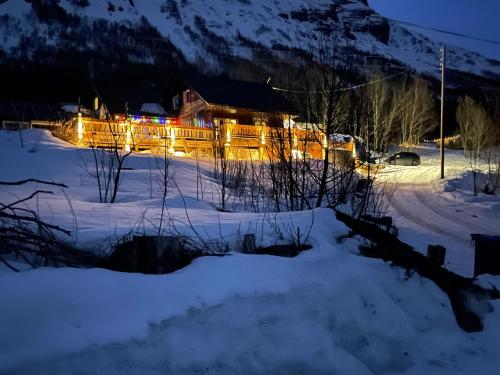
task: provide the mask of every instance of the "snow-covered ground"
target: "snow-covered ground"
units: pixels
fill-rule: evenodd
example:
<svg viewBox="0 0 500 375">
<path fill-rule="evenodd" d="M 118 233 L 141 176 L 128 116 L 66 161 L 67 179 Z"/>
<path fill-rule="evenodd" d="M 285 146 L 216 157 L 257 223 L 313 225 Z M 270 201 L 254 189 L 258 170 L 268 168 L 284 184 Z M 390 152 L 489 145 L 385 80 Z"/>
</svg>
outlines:
<svg viewBox="0 0 500 375">
<path fill-rule="evenodd" d="M 336 241 L 348 229 L 336 220 L 332 210 L 325 209 L 273 216 L 248 213 L 222 213 L 216 210 L 216 184 L 210 180 L 210 160 L 201 160 L 205 197 L 196 194 L 196 168 L 193 160 L 177 158 L 172 161 L 171 171 L 179 188 L 168 192 L 167 205 L 171 215 L 183 221 L 185 211 L 181 191 L 192 223 L 202 235 L 224 238 L 229 246 L 229 256 L 199 258 L 188 267 L 168 275 L 125 274 L 98 269 L 44 268 L 17 273 L 0 268 L 0 374 L 201 374 L 423 374 L 494 374 L 500 370 L 500 349 L 498 342 L 500 301 L 491 302 L 492 312 L 484 313 L 485 331 L 468 335 L 457 326 L 447 296 L 431 282 L 380 261 L 357 256 L 359 238 Z M 67 184 L 66 194 L 54 188 L 55 195 L 42 195 L 31 204 L 45 219 L 73 231 L 73 240 L 82 246 L 95 245 L 133 229 L 142 231 L 155 228 L 161 205 L 160 193 L 149 177 L 152 158 L 145 153 L 128 158 L 123 187 L 116 204 L 97 204 L 97 189 L 83 166 L 90 150 L 78 150 L 42 131 L 22 132 L 23 149 L 17 132 L 0 131 L 0 181 L 40 177 Z M 258 244 L 271 244 L 277 241 L 275 222 L 286 234 L 287 228 L 301 227 L 304 234 L 311 225 L 310 241 L 314 248 L 294 258 L 238 254 L 238 238 L 243 233 L 256 233 Z M 0 189 L 0 203 L 10 202 L 37 188 L 33 185 Z M 500 286 L 499 277 L 488 277 L 481 281 L 487 286 L 490 281 Z M 400 232 L 417 230 L 413 224 Z"/>
<path fill-rule="evenodd" d="M 473 189 L 471 169 L 461 150 L 446 150 L 445 159 L 445 179 L 440 181 L 440 166 L 439 151 L 434 144 L 418 148 L 416 152 L 421 156 L 421 165 L 416 167 L 400 166 L 387 166 L 378 173 L 378 181 L 387 183 L 391 187 L 396 186 L 390 205 L 390 213 L 395 219 L 402 240 L 411 244 L 424 253 L 428 244 L 441 244 L 447 248 L 446 267 L 464 276 L 472 276 L 474 261 L 474 248 L 470 235 L 476 233 L 500 235 L 500 195 L 488 196 L 481 192 L 484 182 L 484 174 L 479 179 L 478 187 L 479 195 L 473 196 Z M 486 172 L 486 165 L 480 167 Z"/>
</svg>

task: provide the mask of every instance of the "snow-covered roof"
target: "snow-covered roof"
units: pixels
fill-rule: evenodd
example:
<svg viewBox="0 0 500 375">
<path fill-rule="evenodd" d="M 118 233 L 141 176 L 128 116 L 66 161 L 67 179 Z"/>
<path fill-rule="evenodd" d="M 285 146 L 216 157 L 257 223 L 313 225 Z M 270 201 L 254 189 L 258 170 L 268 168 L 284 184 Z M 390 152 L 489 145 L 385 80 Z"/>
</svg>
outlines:
<svg viewBox="0 0 500 375">
<path fill-rule="evenodd" d="M 164 115 L 167 113 L 161 104 L 157 103 L 142 103 L 140 110 L 141 113 L 146 113 L 156 115 Z"/>
</svg>

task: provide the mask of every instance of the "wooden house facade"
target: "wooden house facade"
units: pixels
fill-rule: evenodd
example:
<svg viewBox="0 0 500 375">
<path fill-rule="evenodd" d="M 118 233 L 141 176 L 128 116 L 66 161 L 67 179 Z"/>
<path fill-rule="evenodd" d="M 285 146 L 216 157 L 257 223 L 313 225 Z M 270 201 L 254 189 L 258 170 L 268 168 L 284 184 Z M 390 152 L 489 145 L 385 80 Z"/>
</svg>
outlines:
<svg viewBox="0 0 500 375">
<path fill-rule="evenodd" d="M 241 159 L 263 159 L 268 157 L 268 152 L 266 148 L 274 131 L 284 130 L 284 122 L 293 118 L 297 111 L 280 95 L 266 84 L 195 75 L 186 78 L 186 89 L 173 99 L 173 108 L 177 107 L 179 111 L 179 122 L 181 126 L 212 130 L 212 141 L 219 149 L 222 145 L 226 147 L 229 157 Z"/>
<path fill-rule="evenodd" d="M 305 129 L 294 122 L 297 112 L 290 103 L 269 86 L 265 84 L 230 80 L 196 75 L 187 77 L 184 90 L 172 98 L 172 111 L 171 115 L 155 116 L 140 114 L 135 115 L 116 113 L 106 119 L 101 119 L 78 116 L 75 120 L 75 142 L 80 146 L 103 147 L 120 147 L 126 149 L 162 151 L 166 148 L 172 154 L 217 156 L 222 152 L 230 159 L 250 159 L 255 160 L 276 159 L 283 156 L 283 152 L 297 158 L 322 158 L 324 150 L 329 143 L 318 130 Z"/>
</svg>

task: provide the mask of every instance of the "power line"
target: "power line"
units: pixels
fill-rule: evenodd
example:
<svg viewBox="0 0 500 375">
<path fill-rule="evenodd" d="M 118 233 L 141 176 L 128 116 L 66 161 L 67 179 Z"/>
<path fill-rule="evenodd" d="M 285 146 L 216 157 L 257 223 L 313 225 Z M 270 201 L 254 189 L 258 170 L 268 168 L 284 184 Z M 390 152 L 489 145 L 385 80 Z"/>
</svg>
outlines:
<svg viewBox="0 0 500 375">
<path fill-rule="evenodd" d="M 496 91 L 500 91 L 500 86 L 496 86 L 492 84 L 490 84 L 486 82 L 481 82 L 475 79 L 469 77 L 464 74 L 459 73 L 455 71 L 447 70 L 447 74 L 451 74 L 457 77 L 467 80 L 482 86 L 477 86 L 480 88 L 487 90 Z"/>
<path fill-rule="evenodd" d="M 468 75 L 463 74 L 450 70 L 449 70 L 446 72 L 456 76 L 463 78 L 475 83 L 483 85 L 488 83 L 478 81 L 478 80 L 472 78 L 467 76 Z"/>
<path fill-rule="evenodd" d="M 368 67 L 372 68 L 385 69 L 393 69 L 404 70 L 408 70 L 408 67 L 395 65 L 383 65 L 363 64 L 351 64 L 350 67 L 364 67 L 368 68 Z"/>
<path fill-rule="evenodd" d="M 391 79 L 395 77 L 403 74 L 407 72 L 406 70 L 401 72 L 375 80 L 367 82 L 362 84 L 341 88 L 333 91 L 334 92 L 343 92 L 353 90 L 383 81 Z M 315 91 L 309 92 L 301 90 L 293 90 L 276 87 L 272 86 L 273 89 L 277 91 L 294 93 L 299 94 L 310 94 L 327 93 L 332 91 L 326 90 Z"/>
<path fill-rule="evenodd" d="M 500 41 L 496 40 L 488 39 L 480 37 L 465 34 L 451 31 L 447 30 L 441 29 L 425 26 L 410 22 L 398 20 L 390 18 L 386 18 L 395 23 L 414 27 L 431 31 L 433 31 L 463 38 L 495 44 L 500 46 Z"/>
<path fill-rule="evenodd" d="M 395 77 L 403 74 L 407 72 L 407 70 L 394 74 L 389 76 L 388 76 L 375 80 L 362 84 L 357 85 L 341 89 L 338 91 L 347 91 L 357 89 L 363 87 L 380 82 L 391 79 Z"/>
</svg>

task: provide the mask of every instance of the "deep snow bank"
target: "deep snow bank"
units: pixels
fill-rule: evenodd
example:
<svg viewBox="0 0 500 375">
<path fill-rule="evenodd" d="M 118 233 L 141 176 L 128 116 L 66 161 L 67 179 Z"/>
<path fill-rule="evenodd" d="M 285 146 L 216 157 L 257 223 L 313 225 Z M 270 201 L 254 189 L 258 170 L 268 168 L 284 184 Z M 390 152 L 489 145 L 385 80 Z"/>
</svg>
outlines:
<svg viewBox="0 0 500 375">
<path fill-rule="evenodd" d="M 294 259 L 236 254 L 222 259 L 200 259 L 186 269 L 164 276 L 129 275 L 100 270 L 46 269 L 1 276 L 0 345 L 0 369 L 12 373 L 139 373 L 236 373 L 292 373 L 301 369 L 308 373 L 368 374 L 373 373 L 494 373 L 500 364 L 496 336 L 499 325 L 498 314 L 487 316 L 486 331 L 479 334 L 466 334 L 457 327 L 446 296 L 430 282 L 417 276 L 409 277 L 400 269 L 393 269 L 381 262 L 343 253 L 341 249 L 332 246 L 306 253 Z"/>
<path fill-rule="evenodd" d="M 208 192 L 204 200 L 196 200 L 195 164 L 188 160 L 176 159 L 172 162 L 175 178 L 182 189 L 193 224 L 204 233 L 229 238 L 232 250 L 236 249 L 237 232 L 255 231 L 261 245 L 277 241 L 271 223 L 306 228 L 312 224 L 310 243 L 315 247 L 295 258 L 234 254 L 223 258 L 200 258 L 186 268 L 172 274 L 160 276 L 133 275 L 94 269 L 46 268 L 19 273 L 0 272 L 0 373 L 47 374 L 90 373 L 104 374 L 123 373 L 257 373 L 359 374 L 384 373 L 432 374 L 455 373 L 493 374 L 500 368 L 500 350 L 497 344 L 500 322 L 498 301 L 494 305 L 496 310 L 485 315 L 485 332 L 468 335 L 458 328 L 447 298 L 434 284 L 377 260 L 367 259 L 355 255 L 360 240 L 353 238 L 337 244 L 337 237 L 348 231 L 328 209 L 267 217 L 258 214 L 217 212 Z M 10 162 L 0 170 L 0 180 L 35 177 L 64 182 L 77 218 L 79 241 L 101 241 L 111 234 L 128 230 L 146 210 L 154 220 L 162 201 L 149 195 L 147 182 L 149 174 L 147 155 L 133 156 L 128 162 L 132 170 L 126 172 L 120 201 L 112 206 L 95 203 L 97 192 L 83 165 L 86 150 L 77 150 L 43 132 L 23 132 L 25 148 L 20 148 L 19 133 L 0 131 L 0 158 Z M 48 220 L 71 227 L 73 220 L 66 198 L 41 196 L 37 204 L 40 211 Z M 169 191 L 169 212 L 179 219 L 186 213 L 177 191 Z M 31 190 L 0 189 L 0 199 L 6 202 Z"/>
</svg>

